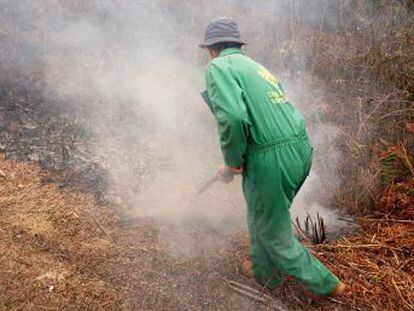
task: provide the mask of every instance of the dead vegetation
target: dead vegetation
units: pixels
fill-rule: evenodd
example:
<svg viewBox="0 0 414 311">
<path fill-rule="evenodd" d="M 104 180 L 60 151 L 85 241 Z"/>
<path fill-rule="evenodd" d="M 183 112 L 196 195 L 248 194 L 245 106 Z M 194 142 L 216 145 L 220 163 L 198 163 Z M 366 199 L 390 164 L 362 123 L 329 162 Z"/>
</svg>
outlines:
<svg viewBox="0 0 414 311">
<path fill-rule="evenodd" d="M 363 231 L 360 236 L 344 238 L 332 243 L 313 248 L 316 253 L 327 260 L 331 258 L 333 262 L 332 269 L 352 286 L 352 296 L 348 302 L 353 308 L 362 310 L 379 309 L 383 306 L 391 310 L 413 310 L 414 306 L 414 282 L 414 263 L 412 258 L 414 233 L 412 220 L 384 219 L 382 215 L 376 215 L 380 218 L 359 218 Z"/>
<path fill-rule="evenodd" d="M 283 310 L 287 307 L 292 310 L 317 310 L 323 306 L 324 310 L 381 310 L 413 310 L 414 294 L 414 264 L 412 256 L 414 249 L 414 221 L 388 218 L 381 214 L 360 218 L 361 231 L 358 235 L 319 245 L 309 245 L 314 253 L 347 283 L 352 287 L 351 295 L 346 299 L 315 301 L 310 300 L 302 287 L 290 280 L 270 293 L 241 276 L 237 258 L 245 258 L 248 242 L 245 234 L 229 237 L 227 243 L 213 252 L 208 251 L 194 258 L 172 257 L 159 239 L 159 225 L 147 218 L 127 223 L 105 207 L 96 204 L 91 195 L 75 193 L 60 188 L 55 184 L 45 184 L 41 182 L 49 174 L 35 165 L 6 160 L 3 155 L 0 159 L 0 166 L 5 176 L 0 182 L 0 294 L 0 304 L 7 309 L 18 309 L 51 310 L 67 306 L 72 309 L 89 309 L 112 310 L 128 309 L 233 310 Z M 216 233 L 193 230 L 194 239 L 204 239 L 205 234 L 212 235 Z M 233 289 L 235 282 L 250 287 Z M 414 205 L 410 204 L 406 209 L 412 211 Z"/>
<path fill-rule="evenodd" d="M 413 133 L 414 115 L 413 103 L 414 85 L 414 56 L 412 52 L 414 27 L 413 9 L 412 4 L 395 1 L 384 1 L 375 4 L 358 2 L 358 11 L 353 11 L 349 2 L 343 1 L 341 10 L 349 15 L 344 22 L 343 31 L 333 33 L 323 27 L 317 30 L 302 29 L 298 31 L 300 37 L 311 47 L 308 62 L 308 71 L 314 77 L 319 77 L 321 81 L 314 80 L 316 89 L 321 88 L 318 84 L 324 85 L 327 94 L 315 102 L 323 107 L 323 112 L 312 119 L 317 122 L 330 122 L 338 127 L 339 134 L 336 142 L 343 158 L 338 173 L 343 182 L 337 192 L 336 201 L 347 210 L 356 213 L 362 213 L 379 208 L 378 203 L 379 192 L 387 191 L 405 179 L 409 184 L 413 175 L 414 145 Z"/>
</svg>

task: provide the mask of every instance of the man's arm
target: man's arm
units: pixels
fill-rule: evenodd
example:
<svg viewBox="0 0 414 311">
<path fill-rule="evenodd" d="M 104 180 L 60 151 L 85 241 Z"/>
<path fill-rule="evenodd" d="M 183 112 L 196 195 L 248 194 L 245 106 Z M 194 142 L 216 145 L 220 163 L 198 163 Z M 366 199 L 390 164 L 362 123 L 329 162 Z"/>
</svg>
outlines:
<svg viewBox="0 0 414 311">
<path fill-rule="evenodd" d="M 247 144 L 248 131 L 249 123 L 245 104 L 242 95 L 242 91 L 232 74 L 230 68 L 223 68 L 217 64 L 211 63 L 208 68 L 206 74 L 206 80 L 208 93 L 212 104 L 213 111 L 217 121 L 218 131 L 220 138 L 220 142 L 225 164 L 230 167 L 236 168 L 243 167 L 244 163 Z"/>
</svg>

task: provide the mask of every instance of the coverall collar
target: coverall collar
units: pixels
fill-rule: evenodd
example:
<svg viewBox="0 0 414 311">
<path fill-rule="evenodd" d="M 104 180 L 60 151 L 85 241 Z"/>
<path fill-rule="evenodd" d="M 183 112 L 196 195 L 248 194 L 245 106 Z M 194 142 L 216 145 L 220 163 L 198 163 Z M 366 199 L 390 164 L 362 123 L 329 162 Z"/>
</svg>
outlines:
<svg viewBox="0 0 414 311">
<path fill-rule="evenodd" d="M 242 54 L 242 52 L 240 48 L 228 48 L 224 50 L 219 53 L 218 57 L 219 57 L 235 54 Z"/>
</svg>

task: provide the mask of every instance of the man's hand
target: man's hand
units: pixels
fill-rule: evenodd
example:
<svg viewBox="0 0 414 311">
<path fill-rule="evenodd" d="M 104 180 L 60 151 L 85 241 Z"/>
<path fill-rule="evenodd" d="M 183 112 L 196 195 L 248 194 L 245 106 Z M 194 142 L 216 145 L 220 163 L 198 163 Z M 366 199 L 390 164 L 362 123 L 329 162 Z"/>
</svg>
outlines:
<svg viewBox="0 0 414 311">
<path fill-rule="evenodd" d="M 224 165 L 222 166 L 220 166 L 216 173 L 216 178 L 224 183 L 228 184 L 234 180 L 234 175 L 241 174 L 242 174 L 243 170 L 243 168 L 242 167 L 238 168 L 229 167 Z"/>
</svg>

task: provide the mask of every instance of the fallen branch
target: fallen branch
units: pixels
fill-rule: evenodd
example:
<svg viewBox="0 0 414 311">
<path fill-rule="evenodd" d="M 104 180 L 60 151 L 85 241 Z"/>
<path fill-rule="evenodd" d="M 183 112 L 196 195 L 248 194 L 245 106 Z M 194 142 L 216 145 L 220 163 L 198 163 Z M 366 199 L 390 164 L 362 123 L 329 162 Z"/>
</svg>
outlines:
<svg viewBox="0 0 414 311">
<path fill-rule="evenodd" d="M 101 230 L 108 238 L 113 244 L 115 242 L 111 235 L 109 233 L 101 224 L 94 215 L 91 212 L 89 213 L 97 225 Z"/>
<path fill-rule="evenodd" d="M 262 292 L 264 291 L 260 291 L 243 284 L 235 281 L 229 280 L 228 281 L 229 283 L 234 286 L 239 287 L 242 289 L 246 290 L 254 294 L 256 294 L 260 296 L 261 297 L 263 297 L 271 299 L 273 298 L 269 295 Z"/>
<path fill-rule="evenodd" d="M 229 280 L 228 279 L 228 283 L 230 283 L 232 285 L 237 286 L 241 288 L 245 289 L 253 293 L 257 294 L 261 293 L 259 291 L 255 289 L 241 283 L 235 281 Z"/>
<path fill-rule="evenodd" d="M 330 249 L 343 248 L 349 249 L 367 248 L 379 248 L 390 249 L 393 247 L 380 244 L 363 244 L 345 245 L 341 244 L 333 245 L 322 244 L 317 246 L 320 248 Z"/>
<path fill-rule="evenodd" d="M 281 304 L 280 302 L 275 299 L 275 298 L 268 294 L 264 293 L 264 290 L 260 291 L 256 289 L 250 287 L 246 285 L 235 281 L 229 280 L 227 280 L 228 283 L 230 287 L 234 290 L 251 298 L 264 303 L 267 298 L 267 302 L 273 305 L 277 303 L 277 306 L 274 306 L 274 310 L 279 311 L 286 311 L 285 307 L 280 306 Z"/>
<path fill-rule="evenodd" d="M 338 300 L 330 297 L 326 297 L 329 298 L 327 299 L 337 304 L 344 306 L 350 307 L 350 305 L 349 304 Z M 361 311 L 363 310 L 353 305 L 352 308 L 353 310 L 357 310 Z"/>
<path fill-rule="evenodd" d="M 229 283 L 229 287 L 235 291 L 252 299 L 255 301 L 262 302 L 260 303 L 265 303 L 266 301 L 265 299 L 257 295 L 253 294 L 250 292 L 234 286 L 230 284 Z"/>
<path fill-rule="evenodd" d="M 395 219 L 380 219 L 362 218 L 358 218 L 358 220 L 363 221 L 381 222 L 387 222 L 404 223 L 414 223 L 414 220 Z"/>
</svg>

